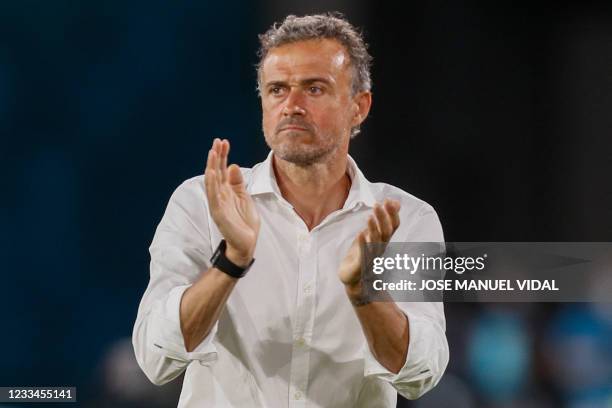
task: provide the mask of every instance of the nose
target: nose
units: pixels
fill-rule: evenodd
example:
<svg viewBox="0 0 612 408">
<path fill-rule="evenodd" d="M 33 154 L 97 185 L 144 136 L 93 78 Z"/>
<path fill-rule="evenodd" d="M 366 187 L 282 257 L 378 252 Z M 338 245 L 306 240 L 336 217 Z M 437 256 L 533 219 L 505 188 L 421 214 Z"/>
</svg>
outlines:
<svg viewBox="0 0 612 408">
<path fill-rule="evenodd" d="M 285 101 L 285 105 L 282 112 L 284 116 L 305 115 L 306 112 L 303 105 L 303 101 L 301 93 L 299 89 L 292 88 L 289 93 Z"/>
</svg>

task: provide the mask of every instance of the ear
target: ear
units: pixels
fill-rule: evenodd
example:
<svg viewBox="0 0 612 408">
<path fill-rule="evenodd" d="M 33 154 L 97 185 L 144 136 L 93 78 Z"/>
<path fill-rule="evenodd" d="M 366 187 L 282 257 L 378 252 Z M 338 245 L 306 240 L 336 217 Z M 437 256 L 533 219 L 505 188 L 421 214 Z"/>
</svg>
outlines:
<svg viewBox="0 0 612 408">
<path fill-rule="evenodd" d="M 369 113 L 372 102 L 372 93 L 369 91 L 363 91 L 354 96 L 353 99 L 354 112 L 353 117 L 351 122 L 351 126 L 354 127 L 360 125 L 367 117 Z"/>
</svg>

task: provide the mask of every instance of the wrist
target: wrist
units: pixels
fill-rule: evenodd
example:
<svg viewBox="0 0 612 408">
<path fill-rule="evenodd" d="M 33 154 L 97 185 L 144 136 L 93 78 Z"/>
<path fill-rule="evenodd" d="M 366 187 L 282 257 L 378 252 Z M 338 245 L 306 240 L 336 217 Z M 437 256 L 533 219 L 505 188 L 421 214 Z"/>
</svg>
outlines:
<svg viewBox="0 0 612 408">
<path fill-rule="evenodd" d="M 371 301 L 363 289 L 361 281 L 350 284 L 345 284 L 345 292 L 350 301 L 353 306 L 362 306 L 367 304 L 371 302 Z"/>
<path fill-rule="evenodd" d="M 252 253 L 245 253 L 234 248 L 228 244 L 225 253 L 226 258 L 237 266 L 245 268 L 250 265 L 251 261 L 252 261 L 253 257 Z"/>
</svg>

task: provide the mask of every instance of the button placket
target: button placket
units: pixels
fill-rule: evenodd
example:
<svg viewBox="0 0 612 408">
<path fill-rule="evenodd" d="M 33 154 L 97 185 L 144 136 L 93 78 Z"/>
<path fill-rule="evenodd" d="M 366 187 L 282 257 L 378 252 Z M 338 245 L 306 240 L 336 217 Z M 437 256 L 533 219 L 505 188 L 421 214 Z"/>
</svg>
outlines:
<svg viewBox="0 0 612 408">
<path fill-rule="evenodd" d="M 306 402 L 306 390 L 309 374 L 310 349 L 309 342 L 311 337 L 314 318 L 314 298 L 312 294 L 315 283 L 317 260 L 316 262 L 315 237 L 303 229 L 297 233 L 298 276 L 297 281 L 297 313 L 295 321 L 289 384 L 289 393 L 292 407 L 297 407 Z"/>
<path fill-rule="evenodd" d="M 295 341 L 295 345 L 299 347 L 304 347 L 306 344 L 306 342 L 304 338 L 302 337 L 298 337 Z"/>
</svg>

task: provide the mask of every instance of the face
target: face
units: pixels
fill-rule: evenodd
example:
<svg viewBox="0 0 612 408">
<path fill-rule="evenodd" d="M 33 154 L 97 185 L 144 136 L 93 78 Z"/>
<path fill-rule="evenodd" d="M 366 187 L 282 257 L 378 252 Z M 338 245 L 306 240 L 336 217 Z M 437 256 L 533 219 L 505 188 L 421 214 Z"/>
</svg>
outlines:
<svg viewBox="0 0 612 408">
<path fill-rule="evenodd" d="M 352 73 L 348 53 L 339 42 L 329 39 L 303 41 L 284 45 L 270 50 L 262 65 L 261 76 L 261 94 L 263 117 L 263 130 L 266 141 L 277 157 L 292 163 L 304 166 L 334 158 L 335 153 L 347 154 L 351 128 L 361 123 L 368 113 L 371 95 L 366 92 L 353 96 L 351 91 L 352 81 Z"/>
</svg>

